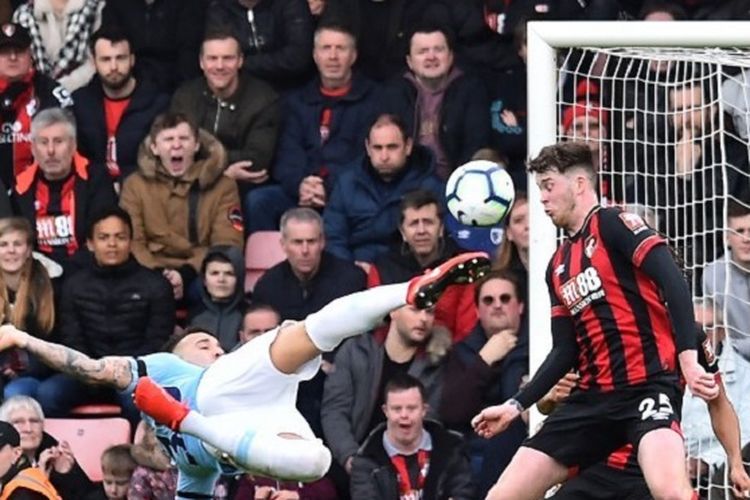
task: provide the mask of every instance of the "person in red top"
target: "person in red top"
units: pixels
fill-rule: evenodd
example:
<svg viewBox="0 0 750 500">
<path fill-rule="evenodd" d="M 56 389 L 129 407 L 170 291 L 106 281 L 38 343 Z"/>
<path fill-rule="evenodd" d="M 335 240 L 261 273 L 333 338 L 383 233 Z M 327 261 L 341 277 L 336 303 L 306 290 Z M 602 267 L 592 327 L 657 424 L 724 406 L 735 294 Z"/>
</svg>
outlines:
<svg viewBox="0 0 750 500">
<path fill-rule="evenodd" d="M 0 166 L 0 179 L 4 185 L 10 189 L 15 183 L 15 177 L 33 163 L 30 132 L 31 120 L 38 111 L 52 107 L 68 108 L 74 104 L 68 91 L 56 81 L 45 75 L 35 72 L 31 54 L 31 38 L 26 28 L 14 23 L 7 23 L 0 26 Z"/>
<path fill-rule="evenodd" d="M 680 373 L 693 394 L 709 401 L 720 393 L 715 380 L 698 362 L 695 322 L 689 288 L 664 240 L 637 215 L 599 206 L 596 177 L 589 147 L 582 143 L 564 142 L 544 148 L 527 169 L 535 175 L 545 212 L 569 236 L 551 258 L 547 273 L 551 304 L 553 347 L 531 382 L 503 404 L 486 408 L 473 419 L 474 429 L 485 438 L 503 431 L 523 410 L 541 398 L 563 375 L 575 367 L 580 374 L 579 390 L 547 420 L 540 431 L 525 442 L 488 495 L 488 500 L 541 498 L 549 487 L 565 480 L 572 471 L 592 465 L 629 442 L 638 449 L 638 461 L 653 497 L 688 500 L 694 498 L 685 467 L 685 450 L 680 430 L 678 409 L 681 401 Z"/>
<path fill-rule="evenodd" d="M 384 284 L 400 282 L 423 273 L 427 269 L 432 268 L 460 252 L 458 247 L 449 237 L 444 234 L 442 206 L 440 201 L 432 191 L 415 190 L 403 196 L 400 207 L 399 231 L 403 241 L 390 249 L 388 253 L 376 259 L 368 271 L 368 288 Z M 442 295 L 436 306 L 435 321 L 449 329 L 455 343 L 463 340 L 476 325 L 477 315 L 474 305 L 474 285 L 456 286 Z"/>
<path fill-rule="evenodd" d="M 117 26 L 105 25 L 93 34 L 90 43 L 96 74 L 86 86 L 77 90 L 73 97 L 76 103 L 73 109 L 75 114 L 81 153 L 94 162 L 104 164 L 116 188 L 120 186 L 126 177 L 137 170 L 137 155 L 140 144 L 146 136 L 155 117 L 169 106 L 169 96 L 161 91 L 146 77 L 139 75 L 137 79 L 133 73 L 135 61 L 131 42 L 124 31 Z"/>
<path fill-rule="evenodd" d="M 34 117 L 31 127 L 32 145 L 35 163 L 19 175 L 12 196 L 12 201 L 18 214 L 28 219 L 36 229 L 36 250 L 59 263 L 67 274 L 85 262 L 87 229 L 90 224 L 90 216 L 96 212 L 116 205 L 115 193 L 103 165 L 92 164 L 89 160 L 76 152 L 76 129 L 73 119 L 63 109 L 51 108 L 41 112 Z"/>
<path fill-rule="evenodd" d="M 697 302 L 694 306 L 696 315 L 700 322 L 696 324 L 699 342 L 698 354 L 700 364 L 710 373 L 714 374 L 720 389 L 719 396 L 708 402 L 708 412 L 716 437 L 721 444 L 728 458 L 729 476 L 735 496 L 742 498 L 750 495 L 750 478 L 744 468 L 741 452 L 740 429 L 737 415 L 727 393 L 718 361 L 721 354 L 712 346 L 717 342 L 717 338 L 709 338 L 705 333 L 715 330 L 713 308 Z M 606 460 L 586 469 L 580 474 L 565 483 L 554 495 L 555 500 L 637 500 L 651 498 L 638 463 L 636 450 L 630 443 L 611 454 Z M 540 412 L 547 414 L 566 398 L 575 390 L 577 375 L 569 373 L 537 404 Z"/>
</svg>

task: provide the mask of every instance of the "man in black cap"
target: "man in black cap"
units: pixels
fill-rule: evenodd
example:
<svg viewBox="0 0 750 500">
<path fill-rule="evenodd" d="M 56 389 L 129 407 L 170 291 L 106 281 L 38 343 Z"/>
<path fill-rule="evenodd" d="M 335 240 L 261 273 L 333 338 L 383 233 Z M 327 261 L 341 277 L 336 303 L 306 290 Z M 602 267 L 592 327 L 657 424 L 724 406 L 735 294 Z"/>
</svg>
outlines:
<svg viewBox="0 0 750 500">
<path fill-rule="evenodd" d="M 34 71 L 30 47 L 32 41 L 27 30 L 16 23 L 7 23 L 0 26 L 0 180 L 9 190 L 15 183 L 15 176 L 33 163 L 31 149 L 30 126 L 33 116 L 40 110 L 52 107 L 71 107 L 73 101 L 68 91 L 52 78 Z"/>
<path fill-rule="evenodd" d="M 47 466 L 53 457 L 49 453 L 46 458 L 41 458 L 38 467 L 32 467 L 23 453 L 20 444 L 20 436 L 14 426 L 7 422 L 0 420 L 0 490 L 3 499 L 14 500 L 23 500 L 52 499 L 57 500 L 61 498 L 48 479 Z"/>
</svg>

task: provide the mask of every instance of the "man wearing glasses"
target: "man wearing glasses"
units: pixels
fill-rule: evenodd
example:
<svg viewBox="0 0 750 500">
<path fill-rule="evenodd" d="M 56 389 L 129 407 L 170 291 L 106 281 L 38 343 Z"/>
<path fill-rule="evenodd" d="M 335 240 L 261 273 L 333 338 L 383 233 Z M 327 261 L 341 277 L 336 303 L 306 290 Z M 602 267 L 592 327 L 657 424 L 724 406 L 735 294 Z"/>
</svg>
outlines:
<svg viewBox="0 0 750 500">
<path fill-rule="evenodd" d="M 526 435 L 526 424 L 521 420 L 516 421 L 508 431 L 491 440 L 484 440 L 471 432 L 470 421 L 473 414 L 486 406 L 502 402 L 516 393 L 528 372 L 528 328 L 521 319 L 525 306 L 516 276 L 508 270 L 493 270 L 476 283 L 475 302 L 478 319 L 477 324 L 465 339 L 456 345 L 450 354 L 444 384 L 444 401 L 450 401 L 441 408 L 445 424 L 469 437 L 469 447 L 473 472 L 479 488 L 479 498 L 483 498 L 491 485 L 495 482 Z"/>
</svg>

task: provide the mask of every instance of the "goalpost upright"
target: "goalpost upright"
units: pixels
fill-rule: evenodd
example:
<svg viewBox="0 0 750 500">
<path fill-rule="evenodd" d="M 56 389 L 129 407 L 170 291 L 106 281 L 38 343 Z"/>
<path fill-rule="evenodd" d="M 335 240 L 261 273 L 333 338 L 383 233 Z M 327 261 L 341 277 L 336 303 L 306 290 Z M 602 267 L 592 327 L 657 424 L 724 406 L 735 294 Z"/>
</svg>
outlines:
<svg viewBox="0 0 750 500">
<path fill-rule="evenodd" d="M 527 23 L 528 87 L 528 157 L 535 157 L 542 147 L 555 143 L 559 136 L 558 125 L 560 113 L 558 95 L 560 88 L 558 60 L 558 49 L 582 48 L 647 47 L 709 48 L 716 47 L 750 47 L 750 22 L 644 22 L 640 21 L 572 22 L 539 21 Z M 549 298 L 545 278 L 547 264 L 557 245 L 557 233 L 549 218 L 545 215 L 539 199 L 539 190 L 530 178 L 528 191 L 530 222 L 529 309 L 530 353 L 531 373 L 535 372 L 551 347 L 550 327 L 551 323 Z M 533 410 L 530 430 L 535 428 L 541 418 Z"/>
</svg>

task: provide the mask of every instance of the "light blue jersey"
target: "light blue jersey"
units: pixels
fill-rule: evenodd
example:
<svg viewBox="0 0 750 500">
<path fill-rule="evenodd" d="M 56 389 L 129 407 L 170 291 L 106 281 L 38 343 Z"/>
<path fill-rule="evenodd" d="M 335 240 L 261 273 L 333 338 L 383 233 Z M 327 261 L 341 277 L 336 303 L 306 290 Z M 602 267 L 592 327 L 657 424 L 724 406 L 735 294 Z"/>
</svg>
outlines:
<svg viewBox="0 0 750 500">
<path fill-rule="evenodd" d="M 179 469 L 178 491 L 209 495 L 211 499 L 215 484 L 222 470 L 226 470 L 226 465 L 220 465 L 217 459 L 207 451 L 199 439 L 189 435 L 175 432 L 163 425 L 158 424 L 144 414 L 144 419 L 155 428 L 156 437 L 169 454 Z M 188 363 L 171 353 L 157 353 L 137 358 L 145 363 L 147 375 L 177 400 L 186 403 L 189 408 L 196 410 L 196 397 L 197 387 L 206 368 Z M 131 359 L 131 367 L 133 382 L 127 391 L 133 392 L 139 377 L 136 359 Z"/>
</svg>

